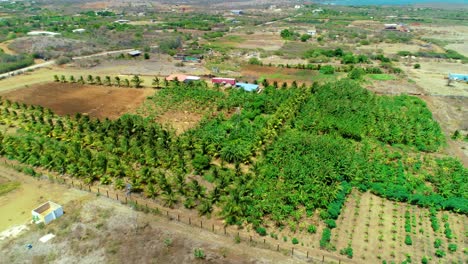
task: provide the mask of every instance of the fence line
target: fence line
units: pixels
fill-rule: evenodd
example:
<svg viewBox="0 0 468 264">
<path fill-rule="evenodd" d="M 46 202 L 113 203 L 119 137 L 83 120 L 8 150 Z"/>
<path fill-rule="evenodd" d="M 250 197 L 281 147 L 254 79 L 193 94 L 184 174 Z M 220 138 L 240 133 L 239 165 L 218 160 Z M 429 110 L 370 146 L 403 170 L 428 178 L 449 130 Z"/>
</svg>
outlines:
<svg viewBox="0 0 468 264">
<path fill-rule="evenodd" d="M 260 235 L 244 234 L 237 230 L 230 230 L 235 227 L 223 225 L 221 228 L 216 221 L 205 219 L 202 217 L 195 217 L 192 215 L 187 216 L 173 209 L 162 206 L 153 200 L 140 197 L 133 195 L 127 196 L 115 191 L 108 191 L 110 189 L 88 185 L 83 186 L 81 181 L 75 179 L 54 175 L 49 172 L 47 178 L 50 182 L 54 182 L 62 184 L 72 188 L 78 189 L 114 200 L 116 200 L 123 204 L 129 205 L 140 211 L 155 213 L 166 217 L 169 221 L 174 221 L 191 226 L 197 227 L 205 231 L 209 231 L 215 234 L 229 237 L 239 242 L 246 242 L 255 247 L 283 253 L 292 257 L 304 260 L 313 261 L 313 263 L 325 263 L 326 260 L 335 263 L 346 263 L 351 261 L 330 255 L 319 257 L 312 257 L 307 247 L 296 245 L 287 247 L 279 240 L 268 237 L 261 237 Z M 13 166 L 6 161 L 3 164 Z M 39 181 L 42 179 L 34 177 Z"/>
</svg>

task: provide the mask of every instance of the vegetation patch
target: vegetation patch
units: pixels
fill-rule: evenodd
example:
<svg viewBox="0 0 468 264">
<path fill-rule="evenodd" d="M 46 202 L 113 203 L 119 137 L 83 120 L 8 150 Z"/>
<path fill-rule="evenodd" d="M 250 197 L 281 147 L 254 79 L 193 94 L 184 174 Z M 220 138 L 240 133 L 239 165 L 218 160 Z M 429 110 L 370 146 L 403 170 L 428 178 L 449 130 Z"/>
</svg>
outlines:
<svg viewBox="0 0 468 264">
<path fill-rule="evenodd" d="M 0 196 L 4 195 L 12 191 L 13 191 L 21 186 L 21 184 L 20 182 L 12 181 L 7 181 L 9 182 L 1 183 L 0 184 Z"/>
</svg>

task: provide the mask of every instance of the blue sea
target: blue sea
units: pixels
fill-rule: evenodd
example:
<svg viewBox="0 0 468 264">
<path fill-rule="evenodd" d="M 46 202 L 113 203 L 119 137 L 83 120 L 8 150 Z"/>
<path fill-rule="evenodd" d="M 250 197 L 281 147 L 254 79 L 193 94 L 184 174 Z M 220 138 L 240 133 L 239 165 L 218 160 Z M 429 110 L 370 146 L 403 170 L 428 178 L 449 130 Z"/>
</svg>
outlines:
<svg viewBox="0 0 468 264">
<path fill-rule="evenodd" d="M 320 1 L 314 1 L 317 3 L 335 5 L 352 5 L 356 6 L 363 5 L 404 5 L 423 4 L 438 3 L 438 4 L 442 3 L 447 4 L 468 4 L 468 0 L 326 0 Z"/>
</svg>

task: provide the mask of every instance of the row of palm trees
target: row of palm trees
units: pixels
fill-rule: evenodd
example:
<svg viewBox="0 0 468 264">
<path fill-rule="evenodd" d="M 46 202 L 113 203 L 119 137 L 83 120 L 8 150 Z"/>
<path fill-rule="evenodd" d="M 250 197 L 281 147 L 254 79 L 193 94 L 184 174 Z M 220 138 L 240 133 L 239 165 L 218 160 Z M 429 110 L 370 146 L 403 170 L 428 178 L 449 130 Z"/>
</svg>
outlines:
<svg viewBox="0 0 468 264">
<path fill-rule="evenodd" d="M 138 75 L 134 75 L 130 80 L 127 78 L 122 79 L 118 75 L 113 78 L 110 76 L 106 76 L 103 78 L 100 76 L 87 75 L 86 81 L 83 76 L 77 78 L 71 74 L 67 80 L 66 75 L 54 75 L 54 81 L 64 83 L 77 83 L 81 84 L 102 85 L 109 86 L 126 87 L 130 87 L 141 88 L 144 81 Z"/>
</svg>

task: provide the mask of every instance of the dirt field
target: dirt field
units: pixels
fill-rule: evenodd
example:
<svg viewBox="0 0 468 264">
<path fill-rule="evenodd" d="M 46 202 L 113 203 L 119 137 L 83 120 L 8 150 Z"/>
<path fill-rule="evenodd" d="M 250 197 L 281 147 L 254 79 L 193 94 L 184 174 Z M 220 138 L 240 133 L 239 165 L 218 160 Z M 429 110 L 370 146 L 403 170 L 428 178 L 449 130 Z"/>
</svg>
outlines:
<svg viewBox="0 0 468 264">
<path fill-rule="evenodd" d="M 449 243 L 456 243 L 459 249 L 467 248 L 468 244 L 464 235 L 467 230 L 468 220 L 467 216 L 444 212 L 438 212 L 438 220 L 441 226 L 438 232 L 432 231 L 428 210 L 405 204 L 393 202 L 368 193 L 360 193 L 354 190 L 348 198 L 344 208 L 337 222 L 337 228 L 332 231 L 332 241 L 336 246 L 337 250 L 347 247 L 349 242 L 354 251 L 354 259 L 363 263 L 381 263 L 385 260 L 389 263 L 393 261 L 400 263 L 410 256 L 413 263 L 420 263 L 423 256 L 430 257 L 434 260 L 429 263 L 436 263 L 437 258 L 434 254 L 436 250 L 433 245 L 435 238 L 439 238 L 443 241 L 442 248 L 446 253 L 446 257 L 440 259 L 441 263 L 463 263 L 465 259 L 463 249 L 453 253 L 448 252 L 447 247 Z M 445 238 L 442 218 L 442 214 L 448 214 L 450 227 L 456 235 L 450 242 Z M 405 232 L 405 210 L 410 210 L 412 224 L 410 233 Z M 413 244 L 409 246 L 404 243 L 406 233 L 411 236 Z"/>
<path fill-rule="evenodd" d="M 39 183 L 30 176 L 26 176 L 11 169 L 0 166 L 0 173 L 1 177 L 13 181 L 17 181 L 21 183 L 19 188 L 0 197 L 0 233 L 8 229 L 26 224 L 31 220 L 31 210 L 43 203 L 49 200 L 55 201 L 60 204 L 69 202 L 70 201 L 87 195 L 86 193 L 71 189 L 70 190 L 61 185 L 55 184 L 50 184 L 47 180 L 43 183 Z"/>
<path fill-rule="evenodd" d="M 176 134 L 181 134 L 186 131 L 196 126 L 200 122 L 202 118 L 202 114 L 193 113 L 185 111 L 170 111 L 165 113 L 164 113 L 157 117 L 156 120 L 159 123 L 168 125 L 172 127 L 176 130 Z"/>
<path fill-rule="evenodd" d="M 91 117 L 116 119 L 125 113 L 130 113 L 137 109 L 147 96 L 153 95 L 154 91 L 150 89 L 119 88 L 115 87 L 95 86 L 75 84 L 50 83 L 4 93 L 1 95 L 13 101 L 23 102 L 28 104 L 41 105 L 51 109 L 57 114 L 62 115 L 80 113 L 87 114 Z"/>
</svg>

